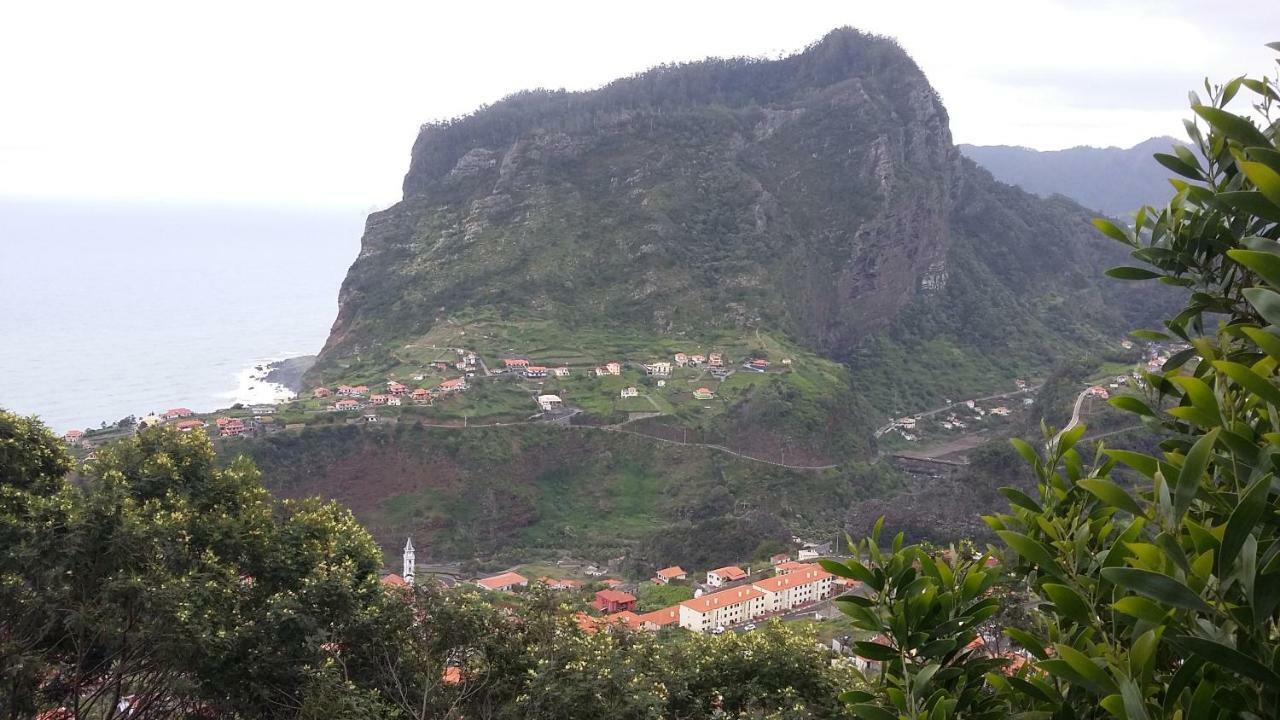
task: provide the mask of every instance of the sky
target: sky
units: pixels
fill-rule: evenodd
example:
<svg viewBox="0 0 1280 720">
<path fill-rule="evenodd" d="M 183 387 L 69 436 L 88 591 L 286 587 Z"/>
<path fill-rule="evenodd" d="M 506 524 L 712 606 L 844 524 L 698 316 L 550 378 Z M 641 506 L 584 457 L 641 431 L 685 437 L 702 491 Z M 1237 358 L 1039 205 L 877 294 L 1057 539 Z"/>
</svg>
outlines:
<svg viewBox="0 0 1280 720">
<path fill-rule="evenodd" d="M 948 107 L 955 141 L 1055 149 L 1078 145 L 1129 146 L 1154 135 L 1180 135 L 1189 89 L 1242 74 L 1275 74 L 1274 53 L 1262 45 L 1280 38 L 1280 3 L 1273 0 L 1199 1 L 1008 0 L 877 2 L 857 0 L 573 2 L 305 2 L 224 0 L 216 3 L 46 0 L 0 3 L 0 196 L 124 203 L 198 203 L 309 207 L 377 208 L 396 202 L 419 125 L 464 114 L 513 92 L 532 87 L 588 89 L 661 63 L 715 56 L 773 57 L 798 51 L 833 28 L 846 25 L 896 38 L 924 70 Z"/>
</svg>

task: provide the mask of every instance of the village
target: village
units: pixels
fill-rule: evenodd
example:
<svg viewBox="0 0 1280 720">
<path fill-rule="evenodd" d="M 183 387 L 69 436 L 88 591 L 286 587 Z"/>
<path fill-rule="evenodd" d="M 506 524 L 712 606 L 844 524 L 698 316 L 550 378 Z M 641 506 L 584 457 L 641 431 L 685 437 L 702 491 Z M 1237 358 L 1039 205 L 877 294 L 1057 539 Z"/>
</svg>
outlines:
<svg viewBox="0 0 1280 720">
<path fill-rule="evenodd" d="M 478 352 L 464 348 L 447 348 L 451 359 L 434 361 L 403 381 L 390 377 L 374 386 L 361 383 L 317 387 L 281 405 L 256 405 L 198 414 L 187 408 L 173 408 L 136 419 L 137 429 L 168 423 L 183 432 L 202 429 L 219 438 L 252 437 L 284 430 L 299 430 L 311 424 L 396 422 L 403 416 L 438 421 L 443 425 L 510 424 L 517 422 L 564 422 L 583 411 L 624 421 L 673 413 L 684 407 L 708 410 L 727 384 L 741 391 L 763 376 L 789 373 L 794 365 L 791 357 L 774 362 L 764 357 L 747 357 L 735 366 L 723 351 L 700 353 L 675 352 L 668 357 L 652 357 L 637 361 L 611 360 L 600 364 L 548 366 L 525 355 L 507 355 L 491 366 Z M 73 429 L 63 435 L 68 444 L 88 450 L 120 433 Z M 476 395 L 474 402 L 466 402 L 468 395 Z"/>
</svg>

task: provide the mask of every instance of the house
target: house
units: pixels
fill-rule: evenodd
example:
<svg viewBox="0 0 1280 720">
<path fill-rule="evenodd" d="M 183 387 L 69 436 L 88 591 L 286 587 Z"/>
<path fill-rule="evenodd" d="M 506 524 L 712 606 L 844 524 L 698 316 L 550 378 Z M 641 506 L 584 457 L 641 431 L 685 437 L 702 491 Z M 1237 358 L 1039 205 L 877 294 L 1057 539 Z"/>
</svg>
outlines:
<svg viewBox="0 0 1280 720">
<path fill-rule="evenodd" d="M 215 419 L 216 426 L 220 429 L 232 421 L 232 418 L 224 416 Z"/>
<path fill-rule="evenodd" d="M 659 377 L 666 377 L 670 375 L 672 371 L 672 363 L 664 361 L 659 361 L 647 364 L 644 367 L 647 375 Z"/>
<path fill-rule="evenodd" d="M 537 402 L 540 408 L 545 412 L 550 412 L 563 409 L 563 401 L 558 395 L 541 395 L 537 397 Z"/>
<path fill-rule="evenodd" d="M 548 368 L 544 366 L 528 366 L 524 371 L 524 376 L 527 378 L 545 378 L 548 374 Z"/>
<path fill-rule="evenodd" d="M 417 403 L 424 403 L 430 401 L 430 392 L 423 388 L 417 388 L 411 392 L 411 399 Z"/>
<path fill-rule="evenodd" d="M 190 409 L 184 408 L 174 408 L 166 411 L 162 416 L 165 420 L 171 420 L 189 417 L 194 414 Z"/>
<path fill-rule="evenodd" d="M 1104 388 L 1100 386 L 1091 386 L 1086 392 L 1090 395 L 1104 400 L 1109 398 L 1109 392 Z"/>
<path fill-rule="evenodd" d="M 398 406 L 402 405 L 402 399 L 398 396 L 392 395 L 387 398 L 386 404 L 389 406 Z"/>
<path fill-rule="evenodd" d="M 792 365 L 792 359 L 788 358 L 785 358 L 781 360 L 781 364 L 788 367 Z"/>
<path fill-rule="evenodd" d="M 629 593 L 613 589 L 604 589 L 596 592 L 592 606 L 601 611 L 609 614 L 627 611 L 634 611 L 637 599 Z"/>
<path fill-rule="evenodd" d="M 464 391 L 468 389 L 468 385 L 465 378 L 454 378 L 442 382 L 437 386 L 436 391 L 440 393 L 447 393 L 459 391 Z"/>
<path fill-rule="evenodd" d="M 408 584 L 402 576 L 397 574 L 392 573 L 382 577 L 380 582 L 384 585 L 390 587 L 408 587 Z"/>
<path fill-rule="evenodd" d="M 372 411 L 366 411 L 362 416 L 363 421 L 367 423 L 374 423 L 378 422 L 378 417 L 376 413 Z"/>
<path fill-rule="evenodd" d="M 331 405 L 329 407 L 331 411 L 349 411 L 358 409 L 362 406 L 357 400 L 349 398 L 345 398 L 339 400 Z"/>
<path fill-rule="evenodd" d="M 466 352 L 464 356 L 464 361 L 465 365 L 470 366 L 475 366 L 477 363 L 477 355 L 473 352 Z"/>
<path fill-rule="evenodd" d="M 1015 387 L 1019 390 L 1025 390 L 1028 386 L 1028 382 L 1023 379 L 1014 379 Z"/>
<path fill-rule="evenodd" d="M 405 385 L 395 381 L 387 381 L 387 394 L 394 396 L 404 395 L 408 389 Z"/>
<path fill-rule="evenodd" d="M 204 421 L 197 419 L 187 419 L 176 422 L 175 427 L 181 432 L 188 432 L 195 429 L 204 427 L 207 425 Z"/>
<path fill-rule="evenodd" d="M 552 372 L 556 377 L 568 377 L 570 374 L 570 368 L 566 366 L 562 366 L 553 369 Z"/>
<path fill-rule="evenodd" d="M 676 580 L 683 580 L 687 578 L 687 573 L 680 566 L 671 566 L 657 571 L 653 579 L 653 583 L 665 585 Z"/>
<path fill-rule="evenodd" d="M 680 618 L 680 605 L 675 605 L 663 609 L 640 615 L 638 618 L 641 628 L 650 631 L 656 631 L 662 628 L 674 625 L 678 625 Z"/>
<path fill-rule="evenodd" d="M 802 561 L 814 559 L 827 556 L 832 553 L 832 543 L 828 542 L 819 544 L 815 543 L 806 543 L 802 549 L 798 552 L 798 559 Z"/>
<path fill-rule="evenodd" d="M 638 397 L 639 394 L 637 388 L 633 386 L 629 386 L 620 390 L 620 397 L 624 399 Z"/>
<path fill-rule="evenodd" d="M 724 366 L 723 357 L 721 353 L 711 353 L 708 355 L 707 362 L 708 366 L 715 368 Z"/>
<path fill-rule="evenodd" d="M 481 587 L 488 590 L 502 592 L 511 592 L 518 587 L 526 587 L 529 581 L 520 574 L 513 572 L 505 572 L 497 575 L 477 580 L 476 584 Z"/>
<path fill-rule="evenodd" d="M 73 429 L 66 432 L 63 437 L 64 441 L 71 445 L 79 445 L 83 439 L 84 434 L 82 430 Z"/>
<path fill-rule="evenodd" d="M 779 575 L 784 575 L 796 570 L 799 569 L 801 570 L 813 566 L 811 563 L 807 563 L 788 560 L 775 565 L 775 572 Z"/>
<path fill-rule="evenodd" d="M 503 360 L 505 368 L 509 370 L 523 370 L 529 366 L 529 362 L 527 359 L 515 358 L 508 358 Z"/>
<path fill-rule="evenodd" d="M 616 579 L 611 578 L 607 578 L 600 581 L 605 586 L 612 589 L 616 589 L 624 585 L 623 581 Z"/>
<path fill-rule="evenodd" d="M 771 364 L 769 360 L 762 358 L 753 358 L 744 365 L 747 369 L 759 372 L 765 372 Z"/>
<path fill-rule="evenodd" d="M 790 558 L 788 553 L 779 553 L 770 557 L 770 564 L 776 567 L 781 564 L 789 562 Z"/>
<path fill-rule="evenodd" d="M 990 412 L 993 415 L 1002 416 L 1008 416 L 1011 412 L 1009 408 L 1005 406 L 997 406 L 999 407 L 992 408 Z"/>
<path fill-rule="evenodd" d="M 387 402 L 389 396 L 384 394 L 374 394 L 369 397 L 370 403 L 374 405 L 385 405 Z"/>
<path fill-rule="evenodd" d="M 352 394 L 355 396 L 366 396 L 369 392 L 369 388 L 364 385 L 359 385 L 352 388 Z"/>
<path fill-rule="evenodd" d="M 699 400 L 709 400 L 714 398 L 714 393 L 709 389 L 704 387 L 700 387 L 693 392 L 694 399 Z"/>
<path fill-rule="evenodd" d="M 786 611 L 824 599 L 832 594 L 834 587 L 834 576 L 816 565 L 809 565 L 803 568 L 795 568 L 790 572 L 752 583 L 753 587 L 764 593 L 766 598 L 766 612 L 775 612 Z"/>
<path fill-rule="evenodd" d="M 222 437 L 232 437 L 244 435 L 248 430 L 242 420 L 232 418 L 226 423 L 222 425 L 219 432 Z"/>
<path fill-rule="evenodd" d="M 681 367 L 685 367 L 689 362 L 689 356 L 682 352 L 678 352 L 674 354 L 674 361 L 677 366 Z"/>
<path fill-rule="evenodd" d="M 337 389 L 337 394 L 341 396 L 350 396 L 354 394 L 354 390 L 351 386 L 345 385 L 339 385 Z"/>
<path fill-rule="evenodd" d="M 313 390 L 313 398 L 325 398 L 330 397 L 333 393 L 328 388 L 324 387 L 320 387 Z"/>
<path fill-rule="evenodd" d="M 763 592 L 751 586 L 740 586 L 701 596 L 679 603 L 680 626 L 696 632 L 705 632 L 720 627 L 726 627 L 747 622 L 766 612 L 767 600 Z"/>
<path fill-rule="evenodd" d="M 539 579 L 545 586 L 552 590 L 575 590 L 581 588 L 582 583 L 576 580 L 564 578 L 562 579 L 544 577 Z"/>
<path fill-rule="evenodd" d="M 255 416 L 275 414 L 276 410 L 275 405 L 255 405 L 250 407 L 250 412 Z"/>
<path fill-rule="evenodd" d="M 699 354 L 689 356 L 689 363 L 695 366 L 699 366 L 703 365 L 706 361 L 706 357 Z"/>
<path fill-rule="evenodd" d="M 1125 339 L 1127 340 L 1122 340 L 1120 344 L 1122 348 L 1127 350 L 1132 349 L 1134 345 L 1132 341 Z"/>
<path fill-rule="evenodd" d="M 747 574 L 740 568 L 736 566 L 727 566 L 706 572 L 706 584 L 716 587 L 720 587 L 728 583 L 746 578 Z"/>
</svg>

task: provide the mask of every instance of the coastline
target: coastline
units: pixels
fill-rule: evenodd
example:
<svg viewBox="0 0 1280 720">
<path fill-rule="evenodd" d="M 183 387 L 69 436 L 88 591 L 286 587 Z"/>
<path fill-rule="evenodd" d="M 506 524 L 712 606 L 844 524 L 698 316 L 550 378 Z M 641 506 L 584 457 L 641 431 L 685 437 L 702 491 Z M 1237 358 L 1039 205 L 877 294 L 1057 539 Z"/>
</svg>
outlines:
<svg viewBox="0 0 1280 720">
<path fill-rule="evenodd" d="M 282 386 L 295 394 L 301 390 L 303 376 L 313 367 L 318 356 L 312 355 L 305 355 L 272 362 L 267 364 L 262 380 L 266 382 Z"/>
</svg>

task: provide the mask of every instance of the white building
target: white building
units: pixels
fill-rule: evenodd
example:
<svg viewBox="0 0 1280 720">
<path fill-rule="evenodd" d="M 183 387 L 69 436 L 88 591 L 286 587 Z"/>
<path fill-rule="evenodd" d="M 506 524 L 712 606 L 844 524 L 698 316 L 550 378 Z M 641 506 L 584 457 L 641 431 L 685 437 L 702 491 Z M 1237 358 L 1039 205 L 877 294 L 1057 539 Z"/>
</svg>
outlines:
<svg viewBox="0 0 1280 720">
<path fill-rule="evenodd" d="M 767 603 L 765 593 L 751 586 L 742 586 L 724 590 L 681 602 L 679 606 L 680 626 L 696 632 L 704 632 L 719 627 L 726 627 L 750 621 L 764 613 Z"/>
<path fill-rule="evenodd" d="M 753 583 L 752 587 L 764 593 L 766 599 L 765 612 L 772 612 L 789 610 L 827 598 L 834 592 L 834 576 L 814 564 L 796 568 L 787 573 Z"/>
<path fill-rule="evenodd" d="M 410 538 L 406 538 L 406 543 L 402 555 L 402 577 L 411 588 L 414 584 L 414 579 L 416 563 L 415 562 L 415 551 Z"/>
<path fill-rule="evenodd" d="M 624 399 L 638 397 L 638 390 L 633 385 L 628 387 L 624 388 L 620 391 L 620 397 Z"/>
<path fill-rule="evenodd" d="M 558 395 L 539 395 L 536 402 L 544 412 L 559 410 L 563 408 L 563 401 Z"/>
<path fill-rule="evenodd" d="M 656 377 L 666 377 L 670 375 L 672 371 L 672 363 L 665 361 L 657 361 L 644 366 L 647 374 Z"/>
<path fill-rule="evenodd" d="M 728 583 L 747 578 L 747 573 L 737 566 L 727 566 L 717 569 L 708 571 L 706 575 L 706 582 L 713 587 L 720 587 Z"/>
</svg>

